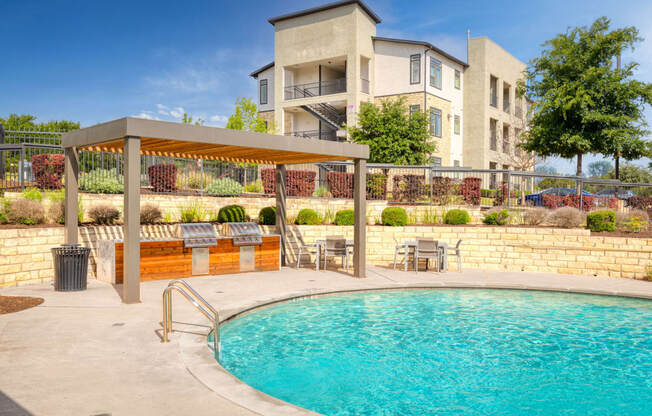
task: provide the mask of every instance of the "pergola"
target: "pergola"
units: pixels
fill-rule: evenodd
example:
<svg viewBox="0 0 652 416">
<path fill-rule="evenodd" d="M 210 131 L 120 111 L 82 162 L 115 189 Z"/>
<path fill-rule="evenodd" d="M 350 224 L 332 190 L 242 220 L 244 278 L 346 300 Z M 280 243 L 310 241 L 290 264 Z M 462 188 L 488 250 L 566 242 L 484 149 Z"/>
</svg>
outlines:
<svg viewBox="0 0 652 416">
<path fill-rule="evenodd" d="M 127 117 L 70 132 L 61 137 L 65 155 L 65 243 L 78 243 L 78 150 L 85 150 L 124 153 L 124 270 L 123 301 L 129 303 L 140 302 L 140 179 L 141 155 L 150 155 L 276 165 L 276 228 L 281 237 L 281 261 L 285 266 L 286 248 L 286 192 L 285 187 L 286 165 L 290 164 L 354 160 L 354 208 L 355 214 L 354 237 L 354 277 L 365 277 L 366 173 L 366 161 L 369 155 L 368 146 L 344 142 L 336 142 L 200 126 Z"/>
</svg>

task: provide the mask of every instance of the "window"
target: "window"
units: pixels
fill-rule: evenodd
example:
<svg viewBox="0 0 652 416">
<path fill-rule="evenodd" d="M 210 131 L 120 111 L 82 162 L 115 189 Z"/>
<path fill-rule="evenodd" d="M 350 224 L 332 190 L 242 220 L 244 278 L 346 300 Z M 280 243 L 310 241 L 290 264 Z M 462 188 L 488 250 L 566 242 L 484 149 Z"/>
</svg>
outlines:
<svg viewBox="0 0 652 416">
<path fill-rule="evenodd" d="M 461 73 L 459 70 L 455 70 L 455 74 L 454 87 L 457 89 L 461 89 Z"/>
<path fill-rule="evenodd" d="M 433 58 L 430 58 L 430 86 L 440 89 L 442 88 L 442 67 L 441 63 Z"/>
<path fill-rule="evenodd" d="M 410 116 L 416 112 L 419 112 L 420 110 L 420 105 L 410 105 L 409 108 L 409 112 Z"/>
<path fill-rule="evenodd" d="M 455 115 L 454 118 L 454 134 L 460 135 L 460 117 L 459 115 Z"/>
<path fill-rule="evenodd" d="M 441 110 L 437 109 L 432 109 L 431 107 L 430 112 L 430 119 L 429 126 L 430 134 L 438 137 L 442 137 L 442 114 Z"/>
<path fill-rule="evenodd" d="M 490 150 L 492 150 L 496 151 L 497 149 L 497 120 L 493 119 L 490 119 Z"/>
<path fill-rule="evenodd" d="M 429 164 L 432 166 L 441 167 L 442 165 L 442 159 L 439 157 L 431 157 L 429 161 Z"/>
<path fill-rule="evenodd" d="M 490 76 L 490 105 L 494 107 L 497 107 L 497 86 L 498 80 L 495 76 Z"/>
<path fill-rule="evenodd" d="M 416 84 L 420 83 L 420 71 L 421 65 L 420 67 L 421 54 L 415 55 L 410 55 L 410 84 Z"/>
<path fill-rule="evenodd" d="M 497 175 L 494 173 L 493 172 L 490 176 L 490 189 L 495 189 L 498 187 L 496 186 L 497 180 Z M 493 162 L 490 162 L 489 165 L 489 169 L 492 170 L 496 170 L 497 168 L 497 163 Z"/>
<path fill-rule="evenodd" d="M 454 167 L 459 167 L 460 165 L 460 161 L 458 160 L 454 160 Z"/>
<path fill-rule="evenodd" d="M 268 80 L 266 79 L 262 79 L 264 80 L 260 80 L 260 103 L 261 105 L 269 103 L 268 102 Z"/>
</svg>

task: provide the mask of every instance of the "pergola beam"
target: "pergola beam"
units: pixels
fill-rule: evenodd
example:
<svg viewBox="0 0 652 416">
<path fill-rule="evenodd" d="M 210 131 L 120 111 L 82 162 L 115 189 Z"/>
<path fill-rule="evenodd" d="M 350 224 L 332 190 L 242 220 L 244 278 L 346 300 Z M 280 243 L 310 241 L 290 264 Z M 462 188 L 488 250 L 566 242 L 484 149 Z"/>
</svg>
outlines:
<svg viewBox="0 0 652 416">
<path fill-rule="evenodd" d="M 78 178 L 79 174 L 78 157 L 78 153 L 76 148 L 71 147 L 63 149 L 65 157 L 64 166 L 65 197 L 64 206 L 65 235 L 64 242 L 67 244 L 74 244 L 78 243 Z"/>
<path fill-rule="evenodd" d="M 354 254 L 353 258 L 354 266 L 354 276 L 360 278 L 366 278 L 366 185 L 366 159 L 355 159 L 354 164 Z"/>
<path fill-rule="evenodd" d="M 124 244 L 124 265 L 123 298 L 124 303 L 135 303 L 140 302 L 140 137 L 126 137 L 124 141 L 124 180 L 125 184 L 124 195 L 124 222 L 123 226 Z"/>
<path fill-rule="evenodd" d="M 286 212 L 286 169 L 285 165 L 277 165 L 275 173 L 276 187 L 276 232 L 280 235 L 281 265 L 286 266 L 286 254 L 287 235 Z"/>
</svg>

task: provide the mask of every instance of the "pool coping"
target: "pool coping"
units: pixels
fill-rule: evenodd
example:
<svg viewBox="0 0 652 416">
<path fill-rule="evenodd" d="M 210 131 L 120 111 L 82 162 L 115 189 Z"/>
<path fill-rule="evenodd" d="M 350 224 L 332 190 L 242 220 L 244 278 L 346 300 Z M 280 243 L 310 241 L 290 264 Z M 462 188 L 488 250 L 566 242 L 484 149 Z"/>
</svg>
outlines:
<svg viewBox="0 0 652 416">
<path fill-rule="evenodd" d="M 183 332 L 179 339 L 179 347 L 184 364 L 191 375 L 206 387 L 225 399 L 252 412 L 263 415 L 320 415 L 320 414 L 271 396 L 248 385 L 227 370 L 215 359 L 204 337 L 194 333 Z M 616 290 L 579 288 L 555 286 L 543 286 L 539 284 L 481 283 L 468 283 L 434 282 L 430 284 L 399 284 L 350 289 L 317 291 L 305 290 L 298 293 L 291 293 L 265 300 L 256 301 L 241 307 L 230 310 L 220 322 L 220 326 L 234 319 L 262 308 L 285 302 L 318 296 L 338 295 L 352 293 L 394 290 L 427 289 L 487 289 L 524 290 L 608 296 L 652 300 L 652 295 Z"/>
</svg>

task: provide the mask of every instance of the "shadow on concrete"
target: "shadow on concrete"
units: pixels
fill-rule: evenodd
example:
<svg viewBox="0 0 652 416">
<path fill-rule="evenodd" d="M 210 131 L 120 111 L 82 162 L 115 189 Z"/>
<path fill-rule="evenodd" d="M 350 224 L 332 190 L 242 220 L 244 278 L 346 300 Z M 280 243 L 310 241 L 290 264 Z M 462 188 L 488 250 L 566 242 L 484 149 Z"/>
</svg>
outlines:
<svg viewBox="0 0 652 416">
<path fill-rule="evenodd" d="M 5 392 L 0 391 L 0 416 L 31 416 L 32 414 L 4 393 Z"/>
<path fill-rule="evenodd" d="M 200 336 L 205 336 L 208 334 L 205 332 L 196 332 L 188 330 L 179 329 L 179 325 L 204 328 L 208 331 L 213 330 L 213 327 L 209 325 L 196 324 L 172 320 L 172 330 L 171 334 L 178 333 L 183 333 Z M 163 343 L 163 322 L 159 322 L 160 327 L 162 328 L 154 330 L 154 332 L 159 338 Z"/>
</svg>

